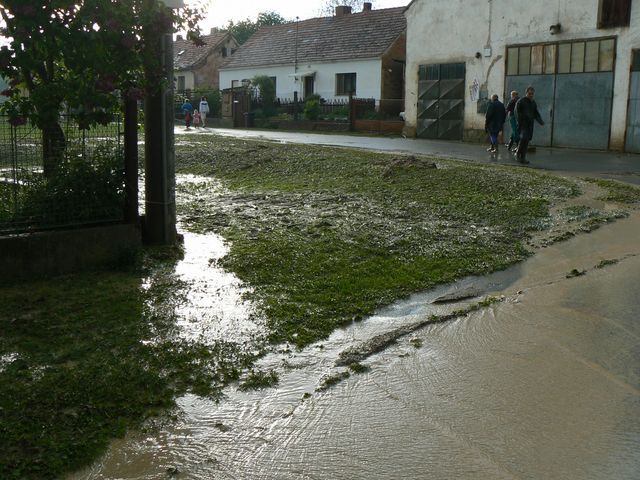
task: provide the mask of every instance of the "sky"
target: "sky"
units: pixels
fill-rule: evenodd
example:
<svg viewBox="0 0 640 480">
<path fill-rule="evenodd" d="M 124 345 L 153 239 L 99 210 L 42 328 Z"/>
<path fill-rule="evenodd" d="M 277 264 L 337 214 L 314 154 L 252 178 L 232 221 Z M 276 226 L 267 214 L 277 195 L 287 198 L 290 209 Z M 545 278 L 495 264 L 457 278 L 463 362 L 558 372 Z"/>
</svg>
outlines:
<svg viewBox="0 0 640 480">
<path fill-rule="evenodd" d="M 293 20 L 297 15 L 301 20 L 321 16 L 319 12 L 325 2 L 321 0 L 238 0 L 234 1 L 226 0 L 210 0 L 208 17 L 199 25 L 204 34 L 209 28 L 226 26 L 231 19 L 235 22 L 249 18 L 254 22 L 260 12 L 275 12 L 287 19 Z M 369 0 L 373 4 L 372 9 L 379 9 L 406 6 L 411 0 Z M 185 0 L 189 4 L 196 3 L 195 1 Z"/>
</svg>

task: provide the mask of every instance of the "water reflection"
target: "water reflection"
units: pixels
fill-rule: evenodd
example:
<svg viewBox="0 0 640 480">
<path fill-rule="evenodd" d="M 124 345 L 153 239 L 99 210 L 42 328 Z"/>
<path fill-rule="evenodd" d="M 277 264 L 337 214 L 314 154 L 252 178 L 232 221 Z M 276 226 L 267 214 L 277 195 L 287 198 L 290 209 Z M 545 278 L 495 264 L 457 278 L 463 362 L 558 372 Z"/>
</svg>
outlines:
<svg viewBox="0 0 640 480">
<path fill-rule="evenodd" d="M 482 290 L 505 296 L 505 301 L 451 322 L 426 326 L 367 359 L 368 372 L 352 376 L 329 390 L 315 391 L 324 376 L 336 371 L 335 362 L 342 349 L 380 333 L 462 306 L 430 303 L 447 292 L 443 289 L 418 295 L 384 310 L 372 318 L 337 332 L 326 341 L 299 352 L 283 349 L 260 360 L 263 368 L 277 368 L 281 380 L 278 388 L 246 393 L 229 388 L 227 398 L 220 405 L 191 395 L 179 399 L 180 419 L 114 443 L 102 461 L 76 479 L 153 479 L 174 477 L 184 479 L 365 479 L 490 478 L 635 479 L 640 469 L 640 330 L 638 326 L 640 289 L 640 218 L 636 213 L 633 218 L 548 248 L 515 269 L 481 281 L 467 279 Z M 237 315 L 239 310 L 220 306 L 216 316 Z M 570 269 L 589 270 L 585 276 L 566 278 Z M 594 268 L 601 260 L 621 259 L 606 268 Z M 201 270 L 195 256 L 184 272 Z M 205 251 L 195 236 L 186 246 Z M 192 316 L 206 318 L 206 313 L 196 309 Z M 195 298 L 209 296 L 196 288 Z"/>
</svg>

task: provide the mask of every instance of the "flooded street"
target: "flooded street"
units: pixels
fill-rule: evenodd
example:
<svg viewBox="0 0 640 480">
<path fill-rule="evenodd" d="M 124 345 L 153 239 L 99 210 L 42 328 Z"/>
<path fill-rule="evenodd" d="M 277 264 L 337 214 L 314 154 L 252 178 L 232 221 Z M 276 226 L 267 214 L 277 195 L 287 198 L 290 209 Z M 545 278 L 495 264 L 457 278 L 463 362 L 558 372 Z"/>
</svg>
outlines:
<svg viewBox="0 0 640 480">
<path fill-rule="evenodd" d="M 382 310 L 373 317 L 334 333 L 328 340 L 299 352 L 285 349 L 261 359 L 260 367 L 277 371 L 281 380 L 277 388 L 248 392 L 231 389 L 219 404 L 193 396 L 181 397 L 176 420 L 152 425 L 113 443 L 105 456 L 91 468 L 69 478 L 78 479 L 405 479 L 541 479 L 638 479 L 640 474 L 640 306 L 640 215 L 636 211 L 630 218 L 543 249 L 525 263 L 483 279 L 467 279 L 457 285 L 419 294 Z M 385 333 L 399 332 L 396 342 L 361 361 L 369 370 L 351 375 L 330 388 L 321 388 L 325 379 L 348 370 L 338 365 L 341 352 Z M 226 290 L 220 298 L 232 298 L 231 305 L 215 307 L 211 328 L 221 335 L 251 327 L 237 318 L 251 312 L 230 289 L 239 288 L 231 277 L 214 288 Z M 478 302 L 488 294 L 502 301 L 450 321 L 424 325 L 432 315 L 445 315 Z M 455 302 L 433 303 L 435 299 L 451 292 L 475 291 L 475 298 Z M 178 269 L 184 277 L 200 272 L 189 253 Z M 189 332 L 200 313 L 185 311 L 185 332 Z M 203 242 L 202 236 L 185 237 L 187 253 L 192 242 Z"/>
</svg>

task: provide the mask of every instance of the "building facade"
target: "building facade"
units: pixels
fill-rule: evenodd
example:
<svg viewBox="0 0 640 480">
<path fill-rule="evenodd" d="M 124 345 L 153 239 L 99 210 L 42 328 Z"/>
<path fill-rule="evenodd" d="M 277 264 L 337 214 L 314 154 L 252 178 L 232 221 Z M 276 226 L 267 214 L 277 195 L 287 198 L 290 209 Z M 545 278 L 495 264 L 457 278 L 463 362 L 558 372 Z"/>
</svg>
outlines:
<svg viewBox="0 0 640 480">
<path fill-rule="evenodd" d="M 264 27 L 254 34 L 220 70 L 220 89 L 240 87 L 259 75 L 270 76 L 275 84 L 277 97 L 281 99 L 293 99 L 296 92 L 299 100 L 316 93 L 326 100 L 348 99 L 350 93 L 358 97 L 380 99 L 402 99 L 404 92 L 405 30 L 406 25 L 402 7 L 390 9 L 372 10 L 370 3 L 365 3 L 364 11 L 352 14 L 349 7 L 337 7 L 335 16 L 319 18 L 273 26 Z"/>
<path fill-rule="evenodd" d="M 534 141 L 536 145 L 622 150 L 636 152 L 640 151 L 640 105 L 638 100 L 640 88 L 640 2 L 636 0 L 554 0 L 542 3 L 520 0 L 413 0 L 405 10 L 407 21 L 406 130 L 408 134 L 424 138 L 476 140 L 484 137 L 484 114 L 487 100 L 494 92 L 504 100 L 512 89 L 522 93 L 529 84 L 536 88 L 536 100 L 546 125 L 536 130 Z"/>
<path fill-rule="evenodd" d="M 233 36 L 226 32 L 219 32 L 213 28 L 210 34 L 202 36 L 203 45 L 197 45 L 179 35 L 174 42 L 174 88 L 179 92 L 197 89 L 204 89 L 219 90 L 219 68 L 238 48 L 237 42 Z"/>
</svg>

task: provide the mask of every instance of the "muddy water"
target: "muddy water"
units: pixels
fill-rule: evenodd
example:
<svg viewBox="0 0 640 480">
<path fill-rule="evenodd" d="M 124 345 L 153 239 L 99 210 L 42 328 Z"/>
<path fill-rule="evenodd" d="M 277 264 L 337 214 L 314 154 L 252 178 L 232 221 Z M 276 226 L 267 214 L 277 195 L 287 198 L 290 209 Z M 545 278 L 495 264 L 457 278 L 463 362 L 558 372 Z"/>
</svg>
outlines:
<svg viewBox="0 0 640 480">
<path fill-rule="evenodd" d="M 329 340 L 300 352 L 274 353 L 263 360 L 263 368 L 275 368 L 281 377 L 278 388 L 246 393 L 229 389 L 227 398 L 219 404 L 191 396 L 181 398 L 178 420 L 114 442 L 102 461 L 72 479 L 368 479 L 640 479 L 640 308 L 640 214 L 628 219 L 542 250 L 534 258 L 510 270 L 484 279 L 468 279 L 453 287 L 417 295 L 380 312 L 372 318 L 335 333 Z M 453 290 L 462 291 L 470 288 L 504 297 L 501 302 L 456 320 L 426 326 L 402 337 L 395 344 L 363 361 L 371 370 L 352 376 L 328 390 L 315 391 L 325 377 L 345 370 L 334 365 L 341 351 L 381 333 L 423 321 L 433 314 L 444 314 L 477 301 L 472 299 L 452 304 L 432 304 L 434 299 Z M 602 260 L 618 260 L 615 264 L 595 268 Z M 574 269 L 585 275 L 566 277 Z"/>
</svg>

